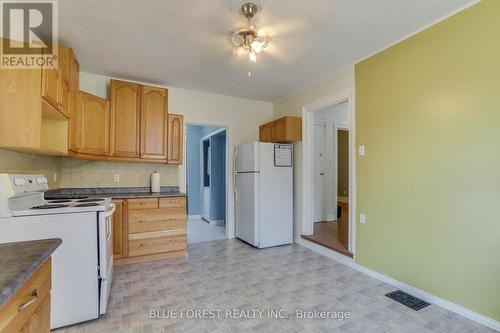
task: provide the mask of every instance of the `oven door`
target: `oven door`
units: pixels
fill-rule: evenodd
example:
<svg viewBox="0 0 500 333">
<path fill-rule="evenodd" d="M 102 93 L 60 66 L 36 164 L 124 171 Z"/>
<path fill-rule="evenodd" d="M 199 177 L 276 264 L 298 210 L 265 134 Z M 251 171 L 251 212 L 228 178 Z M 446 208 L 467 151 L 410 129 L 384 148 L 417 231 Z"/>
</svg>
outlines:
<svg viewBox="0 0 500 333">
<path fill-rule="evenodd" d="M 106 211 L 99 213 L 99 266 L 100 288 L 99 292 L 100 296 L 100 313 L 102 314 L 106 312 L 107 304 L 111 286 L 113 273 L 112 242 L 112 217 L 116 207 L 114 203 L 111 203 L 108 207 Z"/>
</svg>

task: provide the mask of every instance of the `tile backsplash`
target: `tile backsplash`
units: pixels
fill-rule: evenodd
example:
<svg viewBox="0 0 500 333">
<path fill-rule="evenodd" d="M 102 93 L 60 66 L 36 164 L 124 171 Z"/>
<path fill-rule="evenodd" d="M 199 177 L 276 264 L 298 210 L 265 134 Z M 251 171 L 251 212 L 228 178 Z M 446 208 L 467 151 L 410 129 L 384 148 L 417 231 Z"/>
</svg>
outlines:
<svg viewBox="0 0 500 333">
<path fill-rule="evenodd" d="M 161 176 L 161 186 L 177 186 L 179 183 L 179 168 L 176 166 L 162 164 L 140 163 L 131 163 L 81 160 L 67 157 L 63 157 L 61 165 L 61 175 L 59 183 L 59 187 L 66 188 L 101 187 L 135 187 L 150 186 L 150 176 L 153 171 L 158 171 Z M 118 175 L 118 181 L 115 181 L 115 175 Z"/>
<path fill-rule="evenodd" d="M 59 187 L 59 181 L 61 162 L 61 157 L 57 157 L 40 155 L 36 155 L 16 152 L 0 149 L 0 173 L 43 174 L 49 179 L 49 188 L 54 188 Z"/>
<path fill-rule="evenodd" d="M 141 163 L 130 163 L 97 161 L 81 160 L 68 157 L 56 157 L 21 153 L 0 149 L 0 173 L 38 173 L 46 175 L 49 181 L 49 186 L 51 189 L 58 188 L 77 188 L 100 187 L 137 187 L 150 186 L 150 174 L 154 171 L 158 171 L 161 176 L 161 186 L 179 186 L 179 168 L 176 166 L 161 164 Z M 115 182 L 115 175 L 118 175 L 119 180 Z"/>
</svg>

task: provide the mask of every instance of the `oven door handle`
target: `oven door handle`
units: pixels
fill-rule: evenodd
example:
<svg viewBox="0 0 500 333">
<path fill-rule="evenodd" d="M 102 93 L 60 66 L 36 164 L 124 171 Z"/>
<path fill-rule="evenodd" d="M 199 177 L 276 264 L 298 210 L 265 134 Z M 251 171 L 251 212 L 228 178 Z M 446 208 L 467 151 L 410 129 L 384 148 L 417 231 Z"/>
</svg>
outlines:
<svg viewBox="0 0 500 333">
<path fill-rule="evenodd" d="M 113 203 L 111 203 L 110 206 L 111 208 L 105 211 L 103 217 L 106 218 L 107 218 L 113 215 L 116 209 L 116 205 Z"/>
</svg>

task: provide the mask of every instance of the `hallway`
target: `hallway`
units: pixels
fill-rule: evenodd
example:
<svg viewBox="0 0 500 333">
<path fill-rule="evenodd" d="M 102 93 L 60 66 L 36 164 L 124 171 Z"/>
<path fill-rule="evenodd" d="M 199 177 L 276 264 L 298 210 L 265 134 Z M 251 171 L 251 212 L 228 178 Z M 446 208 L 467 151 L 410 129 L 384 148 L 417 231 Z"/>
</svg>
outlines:
<svg viewBox="0 0 500 333">
<path fill-rule="evenodd" d="M 338 203 L 341 208 L 341 217 L 336 221 L 331 221 L 319 222 L 314 224 L 314 231 L 313 235 L 303 235 L 302 238 L 328 248 L 352 258 L 354 256 L 349 252 L 348 247 L 349 232 L 348 228 L 349 220 L 349 203 L 339 201 Z"/>
<path fill-rule="evenodd" d="M 225 231 L 225 227 L 220 225 L 212 225 L 200 218 L 196 218 L 192 219 L 188 219 L 188 244 L 198 243 L 216 240 L 222 240 L 226 238 Z"/>
</svg>

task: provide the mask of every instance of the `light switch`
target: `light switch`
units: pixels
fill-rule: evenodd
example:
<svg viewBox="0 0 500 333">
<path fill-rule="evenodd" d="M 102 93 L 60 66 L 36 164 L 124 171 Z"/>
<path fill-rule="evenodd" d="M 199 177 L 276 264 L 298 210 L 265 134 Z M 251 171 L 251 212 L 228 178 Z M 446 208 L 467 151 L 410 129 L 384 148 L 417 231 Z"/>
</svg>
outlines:
<svg viewBox="0 0 500 333">
<path fill-rule="evenodd" d="M 359 148 L 359 156 L 365 156 L 365 147 L 364 145 L 360 145 Z"/>
<path fill-rule="evenodd" d="M 360 224 L 366 224 L 366 215 L 367 214 L 361 213 L 359 217 L 359 220 Z"/>
<path fill-rule="evenodd" d="M 120 175 L 118 174 L 114 174 L 113 177 L 113 181 L 115 182 L 119 182 L 120 180 Z"/>
</svg>

